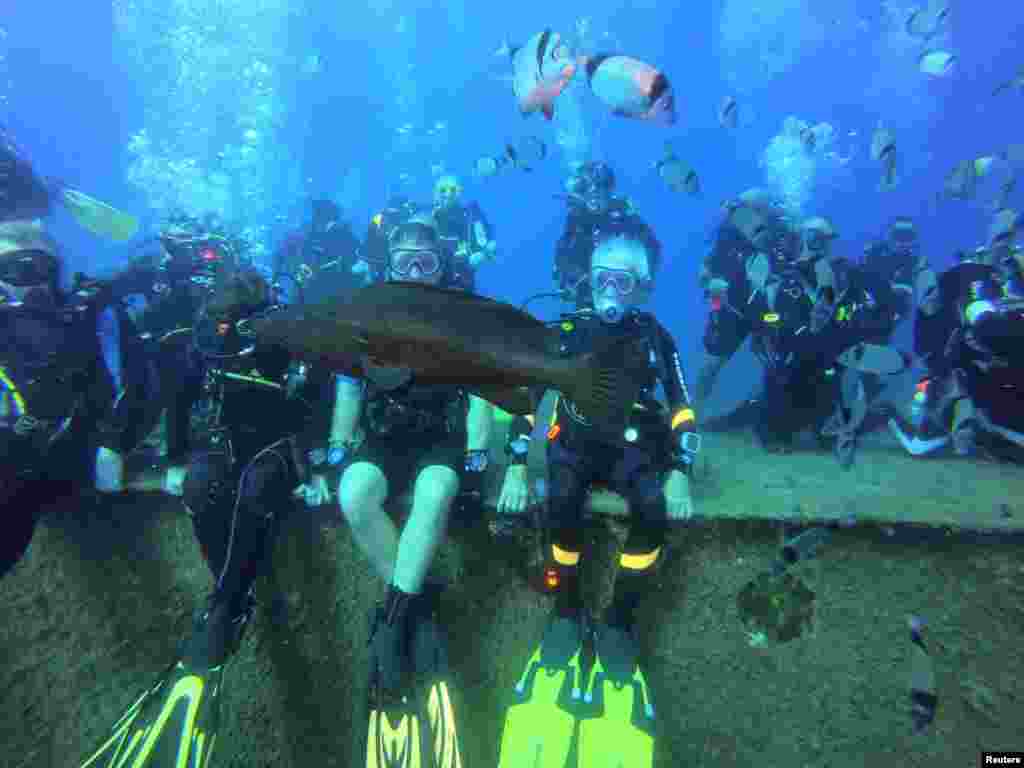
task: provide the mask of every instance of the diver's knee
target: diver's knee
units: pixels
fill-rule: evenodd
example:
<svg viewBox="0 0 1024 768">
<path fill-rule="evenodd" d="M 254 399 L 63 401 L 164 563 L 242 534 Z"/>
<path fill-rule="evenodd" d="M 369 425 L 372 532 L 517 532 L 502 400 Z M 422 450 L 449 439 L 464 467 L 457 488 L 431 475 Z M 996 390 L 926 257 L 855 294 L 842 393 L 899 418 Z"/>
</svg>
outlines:
<svg viewBox="0 0 1024 768">
<path fill-rule="evenodd" d="M 413 503 L 415 508 L 421 506 L 437 509 L 443 509 L 450 505 L 458 491 L 458 475 L 450 467 L 440 466 L 431 466 L 422 470 L 417 477 L 414 489 Z"/>
<path fill-rule="evenodd" d="M 338 498 L 342 514 L 352 528 L 364 525 L 369 515 L 376 514 L 377 508 L 383 504 L 387 493 L 386 480 L 379 468 L 369 463 L 361 462 L 349 466 L 342 475 L 338 489 Z"/>
</svg>

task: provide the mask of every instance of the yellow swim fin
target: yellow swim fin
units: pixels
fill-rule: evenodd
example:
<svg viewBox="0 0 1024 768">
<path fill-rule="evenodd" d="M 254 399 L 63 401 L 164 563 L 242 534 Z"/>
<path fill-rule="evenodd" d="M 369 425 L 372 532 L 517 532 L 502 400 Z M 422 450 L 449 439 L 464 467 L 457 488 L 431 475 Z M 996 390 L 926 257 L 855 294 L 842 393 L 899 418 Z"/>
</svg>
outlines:
<svg viewBox="0 0 1024 768">
<path fill-rule="evenodd" d="M 408 707 L 402 708 L 393 706 L 386 710 L 383 706 L 371 706 L 367 736 L 366 768 L 428 768 L 427 757 L 430 748 L 429 736 L 425 730 L 422 716 L 414 702 L 410 702 Z"/>
<path fill-rule="evenodd" d="M 366 768 L 463 768 L 455 713 L 452 699 L 446 642 L 437 618 L 441 587 L 430 583 L 415 598 L 409 611 L 412 624 L 412 658 L 414 671 L 404 694 L 386 694 L 379 688 L 377 670 L 372 671 L 370 685 L 371 693 L 369 723 L 367 733 Z"/>
<path fill-rule="evenodd" d="M 102 744 L 81 764 L 79 768 L 207 768 L 217 739 L 225 662 L 240 637 L 243 621 L 233 619 L 224 604 L 212 608 L 201 618 L 179 661 L 170 666 L 162 677 L 135 701 L 115 724 Z"/>
<path fill-rule="evenodd" d="M 578 710 L 581 703 L 584 661 L 584 632 L 580 621 L 564 618 L 555 618 L 548 627 L 541 643 L 532 654 L 514 692 L 514 701 L 507 711 L 502 735 L 498 768 L 562 768 L 575 767 L 575 739 Z"/>
<path fill-rule="evenodd" d="M 627 631 L 599 623 L 595 630 L 595 660 L 588 676 L 584 699 L 586 712 L 579 724 L 578 764 L 587 768 L 652 768 L 654 761 L 654 711 L 646 680 L 637 662 L 635 642 Z"/>
<path fill-rule="evenodd" d="M 99 236 L 119 241 L 128 240 L 136 234 L 139 224 L 137 218 L 74 189 L 64 188 L 61 194 L 62 199 L 68 210 L 81 226 Z"/>
</svg>

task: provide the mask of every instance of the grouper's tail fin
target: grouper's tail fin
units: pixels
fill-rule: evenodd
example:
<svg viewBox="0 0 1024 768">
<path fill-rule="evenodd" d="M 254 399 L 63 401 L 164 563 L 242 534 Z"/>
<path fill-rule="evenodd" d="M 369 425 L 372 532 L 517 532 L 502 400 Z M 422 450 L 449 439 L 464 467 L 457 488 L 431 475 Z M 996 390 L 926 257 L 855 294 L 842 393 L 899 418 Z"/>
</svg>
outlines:
<svg viewBox="0 0 1024 768">
<path fill-rule="evenodd" d="M 571 381 L 562 389 L 575 403 L 590 422 L 600 429 L 605 427 L 615 430 L 625 426 L 630 412 L 639 395 L 645 379 L 648 365 L 643 346 L 638 340 L 626 338 L 614 341 L 596 352 L 580 356 L 570 375 Z"/>
</svg>

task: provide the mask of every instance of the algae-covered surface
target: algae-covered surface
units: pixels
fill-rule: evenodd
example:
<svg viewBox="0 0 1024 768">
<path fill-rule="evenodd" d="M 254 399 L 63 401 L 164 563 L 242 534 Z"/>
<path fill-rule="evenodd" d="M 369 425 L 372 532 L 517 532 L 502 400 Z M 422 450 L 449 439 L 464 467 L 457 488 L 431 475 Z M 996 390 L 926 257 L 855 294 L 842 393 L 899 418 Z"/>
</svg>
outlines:
<svg viewBox="0 0 1024 768">
<path fill-rule="evenodd" d="M 713 437 L 695 491 L 702 522 L 674 532 L 640 615 L 642 653 L 658 714 L 658 766 L 974 766 L 982 749 L 1022 749 L 1024 715 L 1024 552 L 1019 539 L 995 535 L 968 537 L 951 525 L 917 529 L 866 525 L 838 528 L 813 559 L 791 566 L 767 604 L 799 606 L 799 621 L 782 632 L 760 631 L 744 598 L 779 555 L 783 527 L 769 519 L 738 519 L 723 509 L 749 509 L 814 510 L 844 498 L 891 498 L 911 509 L 941 495 L 946 510 L 966 493 L 981 506 L 1003 497 L 996 519 L 1019 523 L 1019 468 L 948 461 L 946 484 L 865 491 L 895 458 L 889 449 L 864 447 L 854 471 L 829 473 L 826 484 L 812 478 L 832 470 L 825 454 L 765 455 L 738 436 Z M 2 764 L 11 768 L 77 766 L 120 714 L 170 663 L 212 581 L 180 503 L 157 496 L 139 496 L 99 507 L 86 503 L 47 515 L 22 563 L 0 583 L 0 741 L 5 747 Z M 220 735 L 212 766 L 300 768 L 358 765 L 365 713 L 368 614 L 382 589 L 344 526 L 331 516 L 298 509 L 289 515 L 274 552 L 272 576 L 259 582 L 257 614 L 226 673 Z M 520 549 L 492 540 L 483 517 L 455 526 L 435 570 L 450 583 L 440 610 L 448 632 L 464 765 L 496 766 L 503 707 L 550 609 L 549 598 L 528 589 L 515 565 Z M 925 639 L 936 665 L 939 706 L 935 722 L 920 735 L 910 733 L 910 615 L 926 619 Z M 595 606 L 606 600 L 618 527 L 597 522 L 592 530 L 588 591 Z M 776 477 L 785 486 L 772 496 Z"/>
</svg>

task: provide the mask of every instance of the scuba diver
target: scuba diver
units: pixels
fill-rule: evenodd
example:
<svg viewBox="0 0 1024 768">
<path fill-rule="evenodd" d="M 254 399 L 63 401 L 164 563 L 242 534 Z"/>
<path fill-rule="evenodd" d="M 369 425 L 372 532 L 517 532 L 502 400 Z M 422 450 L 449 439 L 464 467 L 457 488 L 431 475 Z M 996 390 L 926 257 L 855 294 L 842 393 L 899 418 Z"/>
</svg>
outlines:
<svg viewBox="0 0 1024 768">
<path fill-rule="evenodd" d="M 889 282 L 900 301 L 899 318 L 906 317 L 913 307 L 916 286 L 927 279 L 921 275 L 930 269 L 927 258 L 920 253 L 920 245 L 916 228 L 912 220 L 907 217 L 897 217 L 890 225 L 885 239 L 868 244 L 864 250 L 864 256 L 861 263 L 864 269 L 881 277 Z"/>
<path fill-rule="evenodd" d="M 397 195 L 390 198 L 386 206 L 371 217 L 360 258 L 352 267 L 353 274 L 361 275 L 365 284 L 384 279 L 388 271 L 389 255 L 389 239 L 396 227 L 425 209 L 402 195 Z"/>
<path fill-rule="evenodd" d="M 641 223 L 631 199 L 614 195 L 616 180 L 611 167 L 602 162 L 588 161 L 575 170 L 565 182 L 568 211 L 564 228 L 555 250 L 553 277 L 560 290 L 579 308 L 588 307 L 591 299 L 591 293 L 587 284 L 587 266 L 598 231 L 630 217 Z"/>
<path fill-rule="evenodd" d="M 216 224 L 216 216 L 208 215 L 202 219 L 182 214 L 170 216 L 157 236 L 146 243 L 146 249 L 108 281 L 111 289 L 118 298 L 141 297 L 145 303 L 135 316 L 143 333 L 153 337 L 161 337 L 181 331 L 190 331 L 196 312 L 210 297 L 220 274 L 233 272 L 244 260 L 243 255 L 248 246 L 244 240 L 230 236 Z"/>
<path fill-rule="evenodd" d="M 124 457 L 145 435 L 139 416 L 148 398 L 156 396 L 157 379 L 134 343 L 135 333 L 125 309 L 98 286 L 78 277 L 72 293 L 61 290 L 61 263 L 54 241 L 44 231 L 41 219 L 52 210 L 51 190 L 9 143 L 0 143 L 0 232 L 0 317 L 4 338 L 0 348 L 0 435 L 4 459 L 0 467 L 0 501 L 5 512 L 6 527 L 0 573 L 5 573 L 23 556 L 45 507 L 90 487 L 98 493 L 115 493 L 124 490 Z"/>
<path fill-rule="evenodd" d="M 937 277 L 935 311 L 919 306 L 915 320 L 915 351 L 927 366 L 927 374 L 917 383 L 906 420 L 890 419 L 890 427 L 905 449 L 914 456 L 928 454 L 951 443 L 956 455 L 971 455 L 981 450 L 998 458 L 1024 462 L 1024 411 L 1021 407 L 1024 382 L 1024 253 L 1016 244 L 1017 215 L 1006 208 L 994 220 L 987 246 L 976 250 L 973 257 L 954 266 Z"/>
<path fill-rule="evenodd" d="M 314 460 L 327 449 L 314 427 L 327 422 L 326 406 L 317 420 L 317 403 L 325 405 L 329 379 L 303 363 L 292 361 L 285 350 L 253 342 L 246 324 L 275 310 L 272 285 L 254 269 L 247 267 L 221 279 L 193 322 L 189 375 L 202 383 L 196 395 L 205 402 L 206 420 L 193 436 L 186 475 L 177 489 L 165 488 L 181 497 L 216 585 L 183 645 L 180 657 L 120 718 L 103 744 L 83 762 L 82 766 L 207 766 L 216 740 L 225 664 L 239 645 L 255 604 L 254 583 L 267 570 L 281 515 L 291 508 L 294 490 L 307 482 Z"/>
<path fill-rule="evenodd" d="M 765 450 L 789 452 L 797 433 L 810 426 L 822 440 L 832 439 L 835 456 L 843 468 L 852 466 L 857 440 L 872 402 L 882 388 L 881 377 L 904 371 L 908 360 L 888 345 L 901 304 L 889 282 L 842 259 L 831 257 L 831 243 L 838 237 L 829 220 L 814 216 L 801 223 L 796 254 L 774 263 L 758 255 L 754 260 L 766 262 L 763 268 L 747 265 L 744 280 L 742 311 L 735 308 L 734 299 L 713 308 L 704 342 L 710 357 L 710 373 L 715 373 L 748 333 L 752 336 L 752 350 L 764 367 L 763 391 L 750 405 L 755 417 L 755 430 Z M 706 396 L 712 376 L 704 367 L 698 397 Z"/>
<path fill-rule="evenodd" d="M 391 744 L 406 757 L 401 766 L 427 764 L 453 768 L 461 763 L 445 670 L 445 643 L 438 619 L 441 586 L 428 581 L 428 569 L 445 535 L 449 516 L 460 487 L 460 474 L 482 474 L 487 468 L 492 406 L 459 388 L 418 385 L 407 371 L 377 368 L 368 363 L 364 381 L 339 376 L 327 462 L 343 466 L 338 488 L 338 502 L 356 541 L 388 588 L 386 596 L 375 612 L 371 634 L 370 715 L 367 738 L 367 766 L 395 765 L 383 756 Z M 421 213 L 396 226 L 389 235 L 388 279 L 453 288 L 454 273 L 450 251 L 445 248 L 432 218 Z M 384 509 L 385 502 L 406 492 L 412 490 L 412 508 L 403 530 L 398 531 Z"/>
<path fill-rule="evenodd" d="M 842 467 L 849 468 L 853 463 L 857 440 L 872 402 L 883 387 L 881 377 L 903 372 L 908 361 L 902 354 L 888 346 L 901 304 L 889 282 L 831 254 L 831 243 L 838 237 L 830 222 L 822 217 L 813 217 L 801 223 L 801 247 L 796 261 L 783 270 L 755 305 L 760 316 L 754 331 L 754 351 L 765 366 L 765 380 L 757 432 L 767 450 L 789 451 L 797 431 L 812 426 L 823 441 L 832 438 L 834 454 Z"/>
<path fill-rule="evenodd" d="M 0 467 L 0 503 L 5 513 L 5 532 L 0 574 L 4 574 L 23 556 L 44 508 L 90 487 L 101 494 L 124 490 L 124 456 L 145 436 L 136 419 L 144 399 L 155 394 L 155 381 L 139 356 L 123 357 L 131 348 L 130 322 L 119 307 L 95 299 L 91 294 L 66 296 L 59 289 L 59 263 L 54 244 L 36 221 L 5 221 L 0 224 L 0 319 L 4 336 L 0 349 L 0 436 L 4 459 Z"/>
<path fill-rule="evenodd" d="M 285 276 L 302 287 L 303 300 L 315 302 L 355 287 L 356 280 L 351 272 L 359 257 L 360 244 L 350 225 L 343 220 L 341 210 L 333 201 L 320 199 L 312 201 L 311 221 L 308 227 L 288 235 L 276 255 L 274 269 L 277 274 Z"/>
<path fill-rule="evenodd" d="M 210 301 L 217 287 L 225 283 L 244 263 L 250 244 L 243 238 L 230 235 L 212 213 L 200 218 L 178 213 L 167 220 L 154 244 L 108 281 L 109 289 L 117 299 L 142 298 L 143 306 L 134 316 L 150 357 L 156 361 L 161 381 L 161 398 L 151 400 L 145 422 L 155 424 L 166 409 L 164 444 L 167 462 L 178 468 L 170 477 L 183 477 L 191 418 L 188 404 L 195 401 L 200 383 L 196 367 L 192 364 L 194 321 L 201 308 Z"/>
<path fill-rule="evenodd" d="M 703 339 L 705 355 L 697 376 L 695 394 L 698 405 L 706 402 L 722 369 L 752 332 L 758 319 L 754 304 L 777 279 L 777 275 L 789 264 L 793 263 L 801 247 L 799 232 L 789 226 L 779 209 L 764 193 L 755 187 L 723 205 L 724 217 L 718 228 L 713 246 L 703 261 L 698 280 L 710 305 Z"/>
<path fill-rule="evenodd" d="M 494 261 L 497 247 L 490 225 L 479 205 L 474 201 L 464 205 L 461 201 L 463 189 L 458 179 L 450 174 L 439 177 L 434 187 L 433 219 L 442 241 L 451 252 L 452 285 L 467 291 L 475 291 L 475 273 L 482 263 Z"/>
<path fill-rule="evenodd" d="M 579 764 L 653 766 L 654 708 L 637 650 L 635 608 L 649 587 L 670 524 L 692 516 L 689 476 L 701 443 L 675 343 L 654 316 L 638 308 L 649 299 L 660 260 L 660 245 L 647 226 L 633 216 L 603 225 L 583 268 L 592 306 L 567 314 L 551 326 L 560 329 L 562 355 L 587 353 L 625 335 L 644 343 L 650 363 L 648 379 L 625 430 L 613 434 L 586 420 L 570 400 L 559 395 L 546 433 L 548 505 L 543 519 L 551 566 L 546 570 L 547 587 L 557 586 L 556 604 L 541 640 L 526 665 L 504 723 L 499 768 L 534 765 L 539 753 L 544 765 L 562 766 L 569 754 L 577 721 L 576 752 Z M 579 566 L 583 541 L 582 516 L 588 492 L 598 483 L 627 500 L 632 522 L 619 563 L 612 602 L 596 622 L 590 622 L 581 596 Z M 513 419 L 506 448 L 509 460 L 498 504 L 498 514 L 521 515 L 528 499 L 526 461 L 535 416 Z M 658 400 L 659 387 L 666 402 Z"/>
</svg>

